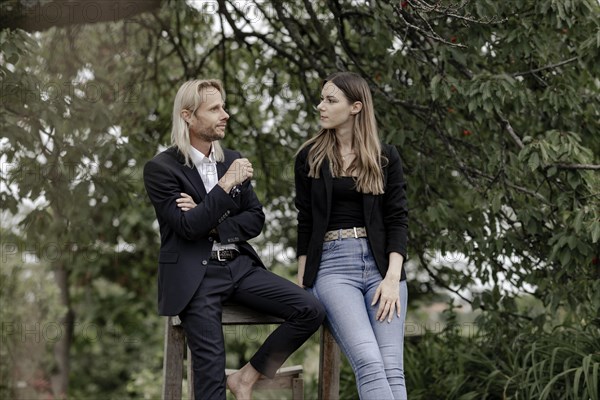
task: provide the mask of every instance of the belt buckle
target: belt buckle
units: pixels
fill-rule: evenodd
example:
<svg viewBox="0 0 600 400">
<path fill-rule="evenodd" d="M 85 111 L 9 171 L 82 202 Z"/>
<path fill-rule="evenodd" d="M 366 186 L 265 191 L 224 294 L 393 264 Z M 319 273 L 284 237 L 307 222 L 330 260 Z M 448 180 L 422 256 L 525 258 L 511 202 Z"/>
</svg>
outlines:
<svg viewBox="0 0 600 400">
<path fill-rule="evenodd" d="M 354 238 L 358 239 L 356 238 L 358 238 L 357 228 L 355 227 L 353 227 L 354 233 Z"/>
<path fill-rule="evenodd" d="M 217 260 L 221 262 L 226 261 L 226 260 L 221 258 L 221 251 L 225 251 L 222 249 L 218 249 L 217 252 Z"/>
</svg>

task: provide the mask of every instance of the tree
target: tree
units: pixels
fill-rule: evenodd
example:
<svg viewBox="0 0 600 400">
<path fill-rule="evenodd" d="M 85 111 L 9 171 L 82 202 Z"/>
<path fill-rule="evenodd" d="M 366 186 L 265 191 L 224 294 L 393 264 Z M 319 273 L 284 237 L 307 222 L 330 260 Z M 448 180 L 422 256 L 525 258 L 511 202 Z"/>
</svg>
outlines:
<svg viewBox="0 0 600 400">
<path fill-rule="evenodd" d="M 49 267 L 55 278 L 64 312 L 56 323 L 62 327 L 62 333 L 54 344 L 55 363 L 51 371 L 54 396 L 66 395 L 70 370 L 70 352 L 76 326 L 75 312 L 82 299 L 74 304 L 73 297 L 77 288 L 79 297 L 94 291 L 93 281 L 101 277 L 121 284 L 133 293 L 146 294 L 151 283 L 152 265 L 145 240 L 154 243 L 155 232 L 145 221 L 151 219 L 151 210 L 136 208 L 142 188 L 134 138 L 128 147 L 128 139 L 122 132 L 129 127 L 126 123 L 129 112 L 127 107 L 140 101 L 138 86 L 132 85 L 128 71 L 121 69 L 114 75 L 115 60 L 113 51 L 123 55 L 127 36 L 111 27 L 83 27 L 52 31 L 36 40 L 20 32 L 2 31 L 3 56 L 10 64 L 2 67 L 3 105 L 1 117 L 3 129 L 3 206 L 14 215 L 22 217 L 19 230 L 25 241 L 14 253 L 27 252 L 35 256 L 41 268 Z M 103 52 L 106 63 L 92 66 L 89 60 Z M 91 317 L 82 309 L 80 319 L 89 322 L 99 315 Z M 29 210 L 21 208 L 28 202 L 35 204 Z M 140 263 L 128 271 L 128 262 Z M 2 240 L 4 248 L 15 243 Z M 89 40 L 85 45 L 78 40 L 83 37 Z M 98 34 L 86 35 L 86 28 Z"/>
<path fill-rule="evenodd" d="M 417 278 L 410 293 L 448 289 L 477 309 L 485 311 L 479 325 L 489 335 L 476 343 L 479 347 L 493 336 L 495 344 L 513 338 L 515 332 L 526 331 L 550 335 L 556 325 L 572 326 L 588 335 L 598 327 L 598 244 L 600 237 L 599 119 L 598 48 L 599 3 L 593 1 L 433 2 L 414 0 L 391 2 L 347 2 L 333 0 L 321 5 L 304 2 L 259 3 L 248 8 L 231 1 L 220 0 L 220 9 L 241 47 L 255 52 L 255 80 L 288 74 L 290 87 L 302 98 L 301 104 L 285 104 L 308 115 L 317 102 L 318 80 L 334 70 L 356 70 L 368 79 L 374 92 L 378 121 L 384 139 L 398 145 L 408 173 L 411 210 L 411 260 L 407 267 Z M 302 140 L 317 129 L 310 121 L 297 115 L 284 131 L 300 133 L 291 137 Z M 519 308 L 516 300 L 526 292 L 543 302 L 543 312 Z M 539 386 L 541 394 L 564 384 L 550 379 Z M 508 358 L 510 350 L 492 347 Z M 586 381 L 588 393 L 593 393 L 592 379 Z M 286 65 L 283 74 L 277 66 L 282 59 Z M 533 333 L 526 348 L 537 342 Z"/>
<path fill-rule="evenodd" d="M 409 280 L 412 300 L 447 290 L 482 312 L 476 336 L 453 335 L 450 312 L 447 334 L 422 340 L 438 352 L 426 353 L 421 346 L 407 356 L 411 365 L 429 357 L 444 379 L 438 388 L 418 387 L 421 376 L 410 371 L 408 389 L 426 398 L 453 387 L 457 396 L 471 391 L 481 398 L 508 389 L 508 395 L 541 396 L 546 388 L 561 391 L 600 362 L 592 349 L 599 299 L 600 182 L 599 91 L 597 59 L 600 6 L 592 0 L 572 1 L 408 1 L 242 2 L 221 0 L 201 3 L 164 2 L 161 9 L 122 22 L 57 28 L 35 35 L 2 30 L 2 89 L 3 165 L 1 201 L 13 216 L 24 216 L 18 232 L 28 240 L 18 249 L 34 253 L 49 264 L 59 284 L 66 326 L 75 326 L 75 310 L 80 321 L 123 327 L 129 323 L 143 342 L 160 343 L 151 333 L 153 305 L 154 269 L 157 234 L 150 224 L 155 217 L 142 189 L 140 167 L 168 140 L 171 100 L 183 79 L 213 75 L 224 81 L 231 118 L 225 143 L 242 151 L 257 167 L 256 188 L 270 218 L 261 246 L 284 252 L 295 243 L 292 164 L 295 150 L 318 129 L 313 107 L 318 102 L 319 81 L 335 70 L 359 71 L 371 84 L 382 138 L 398 146 L 409 182 L 410 228 Z M 90 381 L 102 382 L 88 391 L 106 394 L 119 378 L 122 386 L 132 375 L 114 365 L 125 361 L 113 352 L 115 364 L 101 376 L 76 377 L 70 384 L 84 395 Z M 590 366 L 547 370 L 530 362 L 531 348 L 568 348 L 565 357 Z M 58 345 L 55 394 L 66 393 L 70 336 Z M 79 367 L 90 354 L 100 356 L 102 349 L 76 336 L 71 361 Z M 462 387 L 455 383 L 466 375 L 456 375 L 443 358 L 462 358 L 464 370 L 477 372 Z M 526 372 L 536 368 L 549 378 L 530 385 Z M 573 396 L 592 397 L 589 377 Z M 581 355 L 564 343 L 576 333 Z M 142 344 L 122 345 L 123 353 L 134 354 Z M 537 304 L 538 308 L 522 306 L 524 293 Z M 22 209 L 27 200 L 38 200 L 33 210 Z M 543 356 L 547 367 L 562 358 Z M 17 241 L 3 235 L 3 249 Z M 493 355 L 502 361 L 503 369 L 493 362 Z M 451 344 L 457 351 L 444 354 Z"/>
<path fill-rule="evenodd" d="M 53 360 L 42 379 L 52 380 L 52 391 L 55 397 L 66 396 L 69 387 L 73 396 L 138 395 L 139 386 L 126 384 L 136 376 L 143 377 L 160 367 L 161 321 L 155 313 L 155 274 L 158 233 L 151 223 L 156 219 L 143 189 L 141 167 L 168 139 L 172 101 L 179 82 L 215 64 L 208 56 L 189 49 L 203 35 L 207 35 L 210 27 L 183 3 L 174 3 L 172 8 L 167 3 L 162 11 L 111 24 L 75 25 L 31 35 L 18 31 L 3 30 L 0 35 L 3 63 L 0 70 L 2 78 L 2 110 L 0 117 L 3 129 L 2 184 L 3 223 L 2 256 L 18 267 L 23 267 L 22 252 L 34 256 L 40 275 L 49 270 L 55 279 L 63 312 L 52 322 L 62 327 L 62 333 L 53 343 Z M 175 29 L 185 29 L 186 42 L 179 42 L 171 32 Z M 83 369 L 91 359 L 100 360 L 104 368 Z M 132 369 L 128 360 L 153 363 Z M 2 302 L 10 306 L 16 301 L 3 292 Z M 22 293 L 27 289 L 19 287 L 13 293 Z M 212 50 L 220 48 L 216 39 Z"/>
<path fill-rule="evenodd" d="M 493 2 L 440 3 L 430 4 L 422 1 L 376 2 L 353 5 L 335 0 L 319 7 L 308 4 L 272 3 L 255 5 L 252 12 L 223 0 L 218 3 L 240 45 L 266 56 L 256 57 L 254 79 L 290 75 L 289 87 L 300 91 L 304 101 L 290 107 L 308 112 L 316 102 L 315 78 L 337 69 L 358 70 L 371 82 L 379 112 L 378 119 L 384 138 L 399 145 L 408 170 L 416 179 L 411 183 L 414 206 L 412 240 L 415 257 L 425 256 L 432 250 L 458 249 L 468 257 L 485 281 L 502 271 L 519 287 L 529 278 L 539 282 L 535 267 L 544 266 L 547 273 L 555 269 L 568 280 L 578 274 L 562 271 L 572 261 L 586 272 L 595 255 L 593 246 L 600 238 L 598 218 L 598 165 L 594 163 L 600 141 L 594 133 L 598 125 L 598 90 L 594 78 L 598 3 L 591 1 L 563 4 L 519 1 L 500 5 Z M 503 271 L 498 258 L 516 257 L 524 271 Z M 282 58 L 289 66 L 282 72 L 271 66 Z M 249 21 L 251 13 L 257 13 L 260 23 Z M 308 128 L 295 135 L 302 140 Z M 424 268 L 430 263 L 419 260 Z"/>
</svg>

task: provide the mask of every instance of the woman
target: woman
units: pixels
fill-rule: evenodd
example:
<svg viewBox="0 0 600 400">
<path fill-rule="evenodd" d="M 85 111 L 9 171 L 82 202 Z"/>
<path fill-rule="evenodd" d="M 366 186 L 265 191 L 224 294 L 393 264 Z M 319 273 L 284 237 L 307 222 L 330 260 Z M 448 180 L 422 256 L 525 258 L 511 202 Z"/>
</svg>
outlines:
<svg viewBox="0 0 600 400">
<path fill-rule="evenodd" d="M 298 284 L 309 289 L 324 305 L 327 315 L 327 321 L 336 340 L 347 357 L 355 374 L 360 399 L 406 399 L 403 365 L 403 341 L 407 299 L 407 288 L 403 262 L 406 257 L 407 227 L 407 205 L 404 178 L 399 155 L 394 146 L 380 144 L 370 90 L 365 80 L 357 74 L 341 71 L 330 76 L 322 84 L 321 101 L 317 108 L 320 114 L 321 131 L 300 148 L 295 161 L 296 205 L 298 211 Z"/>
</svg>

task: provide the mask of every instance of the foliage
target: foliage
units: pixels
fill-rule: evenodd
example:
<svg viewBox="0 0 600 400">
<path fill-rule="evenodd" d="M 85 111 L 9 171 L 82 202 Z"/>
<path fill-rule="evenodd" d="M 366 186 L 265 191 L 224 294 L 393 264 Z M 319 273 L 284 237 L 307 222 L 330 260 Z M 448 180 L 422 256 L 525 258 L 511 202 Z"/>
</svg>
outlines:
<svg viewBox="0 0 600 400">
<path fill-rule="evenodd" d="M 77 393 L 77 384 L 87 385 L 79 364 L 88 364 L 86 356 L 93 352 L 107 354 L 103 341 L 88 340 L 84 331 L 76 329 L 93 326 L 101 332 L 120 330 L 124 335 L 140 337 L 137 346 L 115 346 L 115 353 L 124 357 L 113 357 L 120 373 L 113 374 L 103 389 L 103 379 L 93 379 L 92 393 L 115 388 L 115 380 L 127 379 L 130 372 L 127 362 L 145 346 L 160 343 L 161 332 L 156 329 L 154 263 L 155 232 L 150 223 L 154 217 L 151 208 L 138 206 L 144 199 L 139 162 L 154 152 L 150 148 L 140 157 L 136 142 L 143 139 L 132 135 L 131 141 L 122 132 L 130 127 L 127 116 L 137 115 L 127 110 L 127 104 L 136 105 L 136 93 L 130 82 L 130 75 L 120 68 L 116 75 L 114 61 L 126 56 L 124 50 L 117 50 L 128 40 L 121 31 L 105 26 L 52 31 L 35 39 L 18 32 L 2 32 L 3 50 L 7 49 L 9 64 L 2 66 L 3 106 L 0 118 L 3 127 L 2 152 L 2 201 L 6 211 L 21 222 L 11 228 L 20 240 L 16 241 L 3 236 L 3 257 L 19 264 L 19 254 L 26 252 L 38 258 L 41 266 L 54 274 L 64 312 L 56 321 L 65 328 L 65 334 L 52 344 L 56 356 L 55 367 L 46 369 L 45 379 L 61 382 L 52 388 L 55 396 L 63 395 L 69 372 L 73 379 L 72 391 Z M 115 50 L 120 52 L 113 60 L 92 66 L 91 62 L 104 47 L 106 55 Z M 103 280 L 120 288 L 105 295 Z M 69 367 L 71 345 L 76 355 L 73 370 Z M 107 374 L 110 370 L 90 369 L 86 374 Z M 110 306 L 110 314 L 103 308 L 95 309 L 97 305 Z M 138 317 L 131 316 L 139 309 L 144 310 Z M 140 323 L 149 313 L 151 318 Z"/>
<path fill-rule="evenodd" d="M 493 327 L 494 331 L 485 329 L 474 332 L 454 323 L 455 316 L 451 310 L 447 315 L 449 319 L 447 327 L 441 333 L 424 335 L 415 345 L 406 345 L 405 361 L 408 382 L 414 386 L 409 395 L 414 399 L 444 398 L 454 399 L 597 399 L 600 363 L 599 331 L 591 329 L 578 329 L 559 327 L 550 332 L 525 332 L 519 324 L 504 324 L 491 320 L 492 314 L 483 314 L 487 320 L 480 323 Z"/>
<path fill-rule="evenodd" d="M 57 342 L 64 333 L 65 327 L 58 323 L 58 317 L 65 312 L 60 304 L 58 288 L 52 284 L 54 279 L 42 261 L 36 259 L 29 254 L 18 252 L 13 259 L 4 259 L 0 271 L 0 322 L 1 326 L 0 367 L 0 398 L 27 399 L 43 395 L 52 395 L 51 384 L 44 372 L 53 368 L 55 363 L 50 355 L 52 344 Z M 11 239 L 3 243 L 19 243 L 19 239 L 8 232 L 1 231 L 3 239 Z M 14 382 L 19 382 L 20 386 L 17 390 L 14 386 Z M 7 252 L 13 248 L 3 248 Z"/>
<path fill-rule="evenodd" d="M 65 338 L 61 360 L 71 357 L 70 394 L 76 397 L 142 397 L 156 394 L 156 385 L 144 391 L 144 383 L 160 376 L 161 319 L 155 316 L 155 263 L 158 240 L 153 213 L 141 183 L 141 165 L 168 142 L 172 97 L 184 78 L 216 76 L 225 83 L 230 120 L 225 145 L 241 150 L 256 165 L 255 187 L 269 217 L 264 235 L 255 242 L 269 257 L 269 263 L 286 265 L 277 271 L 291 278 L 294 272 L 288 251 L 295 239 L 292 166 L 295 150 L 318 129 L 316 114 L 320 79 L 341 68 L 361 73 L 371 85 L 382 139 L 398 146 L 409 182 L 410 226 L 410 299 L 432 299 L 447 290 L 483 312 L 474 337 L 465 337 L 448 329 L 441 335 L 426 335 L 416 347 L 407 346 L 407 384 L 411 397 L 499 398 L 506 389 L 506 397 L 592 398 L 598 361 L 595 343 L 600 303 L 599 249 L 600 235 L 600 80 L 596 59 L 600 46 L 600 7 L 596 1 L 410 1 L 244 2 L 220 0 L 216 2 L 165 1 L 161 10 L 116 22 L 55 28 L 37 34 L 0 30 L 0 78 L 2 82 L 0 199 L 3 209 L 2 261 L 2 276 L 9 276 L 4 257 L 17 269 L 26 267 L 19 254 L 29 253 L 41 260 L 35 280 L 50 272 L 56 277 L 62 314 L 55 319 L 73 327 L 74 336 Z M 243 360 L 254 344 L 243 341 L 231 344 L 232 362 Z M 13 294 L 23 296 L 32 289 L 25 279 L 13 278 Z M 76 329 L 94 326 L 106 334 L 94 341 Z M 538 301 L 535 312 L 519 305 L 525 293 Z M 56 359 L 45 375 L 58 376 L 68 370 Z M 91 357 L 103 370 L 83 368 Z M 314 345 L 295 357 L 314 353 Z M 14 317 L 2 313 L 3 322 Z"/>
</svg>

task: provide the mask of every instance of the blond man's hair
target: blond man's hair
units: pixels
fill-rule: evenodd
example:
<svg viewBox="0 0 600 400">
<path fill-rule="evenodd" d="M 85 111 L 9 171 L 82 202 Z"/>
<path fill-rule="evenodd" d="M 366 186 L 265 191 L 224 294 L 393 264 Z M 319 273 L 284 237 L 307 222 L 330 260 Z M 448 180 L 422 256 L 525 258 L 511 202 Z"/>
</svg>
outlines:
<svg viewBox="0 0 600 400">
<path fill-rule="evenodd" d="M 182 116 L 182 112 L 187 110 L 193 115 L 204 100 L 202 94 L 203 90 L 218 90 L 225 101 L 225 93 L 221 81 L 214 79 L 207 79 L 205 80 L 190 80 L 181 85 L 177 93 L 174 101 L 172 117 L 171 144 L 177 148 L 185 158 L 185 165 L 193 168 L 193 163 L 191 157 L 192 146 L 191 145 L 188 125 Z M 222 148 L 219 141 L 213 141 L 212 144 L 216 161 L 220 162 L 224 161 L 224 156 Z"/>
</svg>

